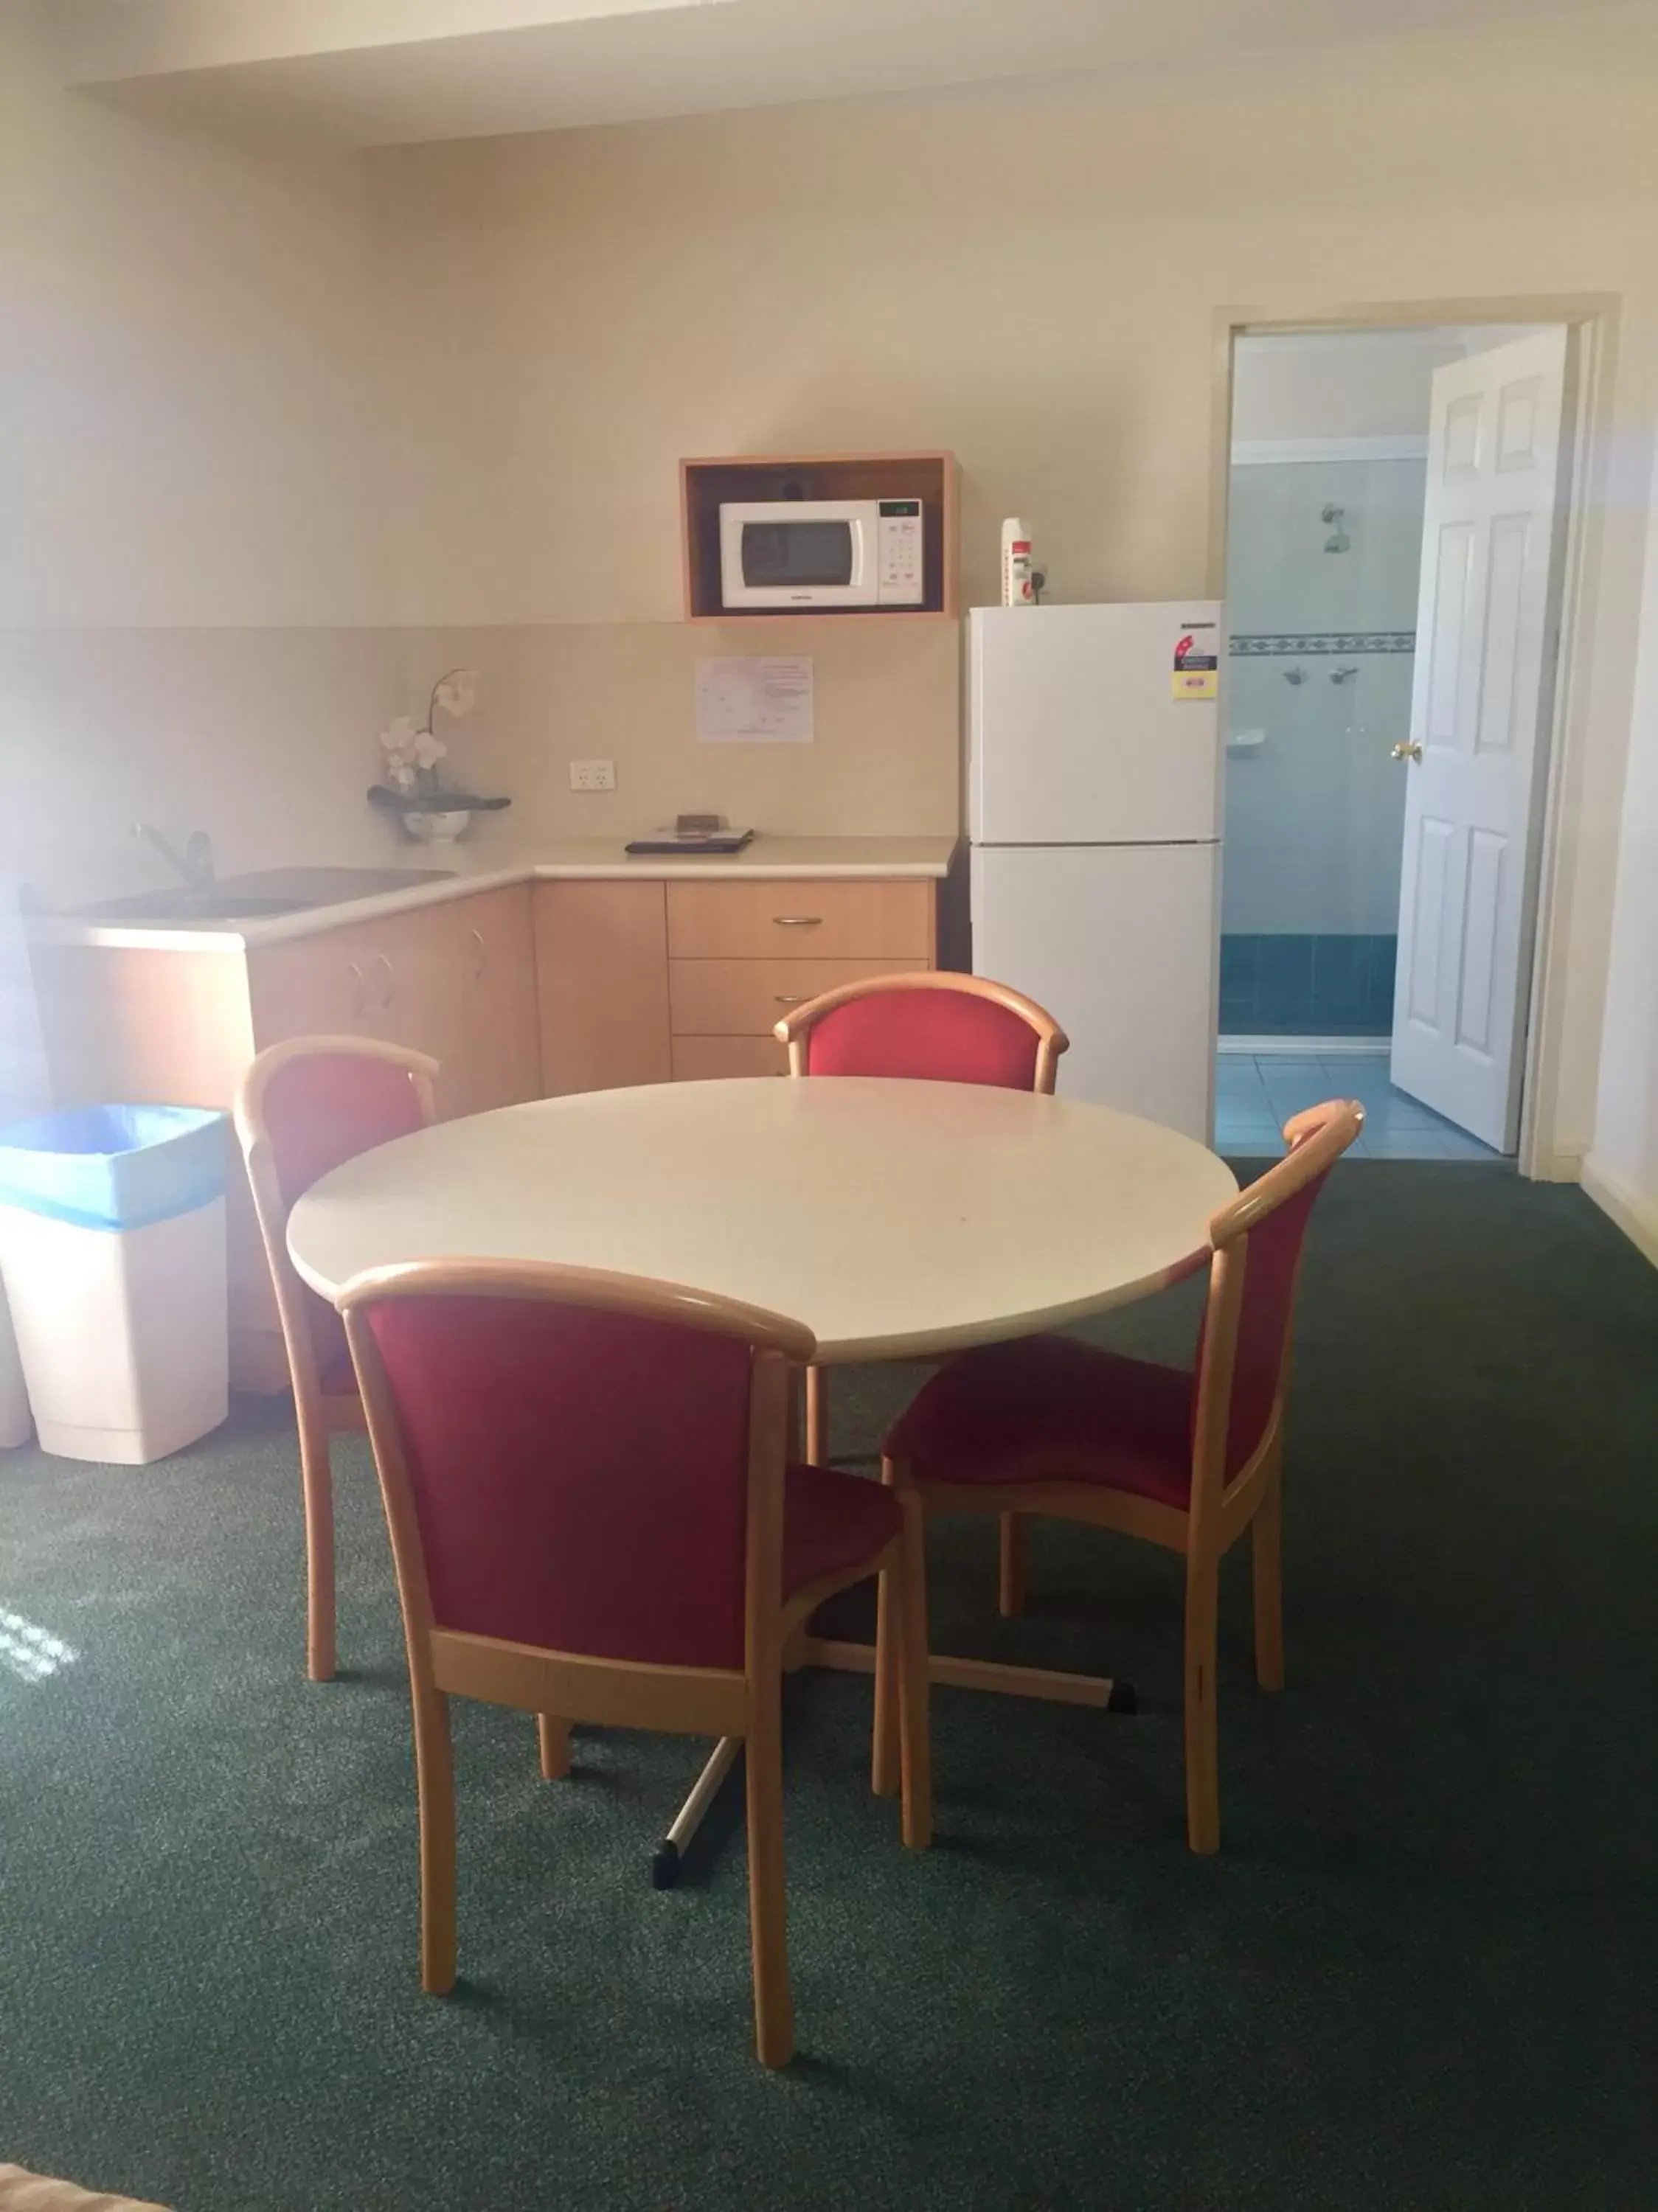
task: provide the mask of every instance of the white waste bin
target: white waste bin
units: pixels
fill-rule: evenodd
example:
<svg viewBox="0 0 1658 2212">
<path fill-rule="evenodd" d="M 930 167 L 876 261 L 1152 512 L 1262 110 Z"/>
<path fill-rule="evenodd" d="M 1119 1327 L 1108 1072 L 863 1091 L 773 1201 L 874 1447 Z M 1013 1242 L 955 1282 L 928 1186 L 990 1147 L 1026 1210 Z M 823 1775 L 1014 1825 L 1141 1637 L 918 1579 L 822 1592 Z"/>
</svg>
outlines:
<svg viewBox="0 0 1658 2212">
<path fill-rule="evenodd" d="M 70 1109 L 0 1130 L 0 1268 L 40 1443 L 46 1451 L 74 1459 L 143 1464 L 179 1449 L 222 1424 L 229 1413 L 224 1198 L 227 1118 L 221 1113 L 173 1107 L 103 1105 Z"/>
</svg>

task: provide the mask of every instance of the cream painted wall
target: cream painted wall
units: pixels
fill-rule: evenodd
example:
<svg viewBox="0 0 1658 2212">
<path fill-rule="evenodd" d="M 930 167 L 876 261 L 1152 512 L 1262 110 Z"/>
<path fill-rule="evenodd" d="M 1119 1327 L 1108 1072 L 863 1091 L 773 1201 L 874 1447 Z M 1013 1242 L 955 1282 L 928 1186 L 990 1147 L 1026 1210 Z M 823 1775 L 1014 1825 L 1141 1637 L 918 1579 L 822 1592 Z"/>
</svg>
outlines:
<svg viewBox="0 0 1658 2212">
<path fill-rule="evenodd" d="M 365 819 L 363 797 L 389 693 L 389 648 L 375 623 L 385 611 L 369 381 L 371 232 L 357 164 L 255 157 L 146 125 L 58 88 L 42 13 L 24 3 L 0 10 L 0 256 L 8 328 L 0 419 L 0 767 L 12 796 L 0 813 L 0 869 L 65 901 L 162 881 L 162 865 L 128 834 L 137 816 L 182 834 L 208 826 L 227 866 L 327 855 L 350 859 L 386 828 Z"/>
<path fill-rule="evenodd" d="M 1658 509 L 1649 532 L 1641 644 L 1618 867 L 1594 1145 L 1583 1169 L 1586 1185 L 1658 1264 Z"/>
<path fill-rule="evenodd" d="M 57 85 L 38 10 L 25 3 L 0 12 L 0 244 L 9 328 L 0 432 L 6 499 L 0 537 L 0 617 L 11 625 L 269 624 L 375 621 L 383 613 L 375 489 L 369 466 L 369 227 L 356 161 L 256 158 L 140 123 Z"/>
<path fill-rule="evenodd" d="M 683 453 L 948 445 L 963 464 L 966 598 L 993 597 L 1000 517 L 1026 517 L 1059 599 L 1169 596 L 1200 586 L 1207 568 L 1216 310 L 1234 302 L 1272 318 L 1350 301 L 1426 302 L 1596 291 L 1620 296 L 1588 554 L 1589 623 L 1572 679 L 1558 888 L 1570 945 L 1549 985 L 1564 1005 L 1563 1054 L 1549 1076 L 1560 1171 L 1570 1172 L 1591 1130 L 1647 495 L 1644 445 L 1658 400 L 1657 56 L 1582 24 L 1371 56 L 1362 86 L 1283 71 L 1131 103 L 1086 85 L 849 104 L 373 154 L 369 162 L 383 252 L 392 606 L 400 623 L 669 623 L 679 611 L 675 463 Z"/>
</svg>

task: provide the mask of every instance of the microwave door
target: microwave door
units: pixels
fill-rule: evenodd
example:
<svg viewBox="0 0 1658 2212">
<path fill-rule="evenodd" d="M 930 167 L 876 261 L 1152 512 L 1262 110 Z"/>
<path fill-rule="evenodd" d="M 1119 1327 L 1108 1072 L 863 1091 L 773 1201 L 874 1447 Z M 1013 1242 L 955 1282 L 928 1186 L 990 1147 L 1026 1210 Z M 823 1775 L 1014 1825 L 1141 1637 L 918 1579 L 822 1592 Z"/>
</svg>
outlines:
<svg viewBox="0 0 1658 2212">
<path fill-rule="evenodd" d="M 722 505 L 720 511 L 722 600 L 727 609 L 778 609 L 867 605 L 875 601 L 875 547 L 874 526 L 853 503 L 800 501 Z"/>
<path fill-rule="evenodd" d="M 843 519 L 749 520 L 742 525 L 741 570 L 743 585 L 748 588 L 816 591 L 851 586 L 858 581 L 857 525 Z"/>
</svg>

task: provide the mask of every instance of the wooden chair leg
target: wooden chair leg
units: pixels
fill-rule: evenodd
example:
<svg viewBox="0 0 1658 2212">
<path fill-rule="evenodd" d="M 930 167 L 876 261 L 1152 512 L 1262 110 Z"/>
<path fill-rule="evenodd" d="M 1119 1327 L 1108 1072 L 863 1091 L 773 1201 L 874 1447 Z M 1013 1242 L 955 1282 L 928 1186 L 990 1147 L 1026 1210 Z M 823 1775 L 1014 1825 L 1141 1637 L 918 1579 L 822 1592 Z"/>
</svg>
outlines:
<svg viewBox="0 0 1658 2212">
<path fill-rule="evenodd" d="M 904 1519 L 897 1595 L 899 1639 L 901 1648 L 898 1673 L 902 1760 L 901 1834 L 905 1846 L 917 1850 L 928 1849 L 932 1839 L 933 1819 L 930 1726 L 930 1666 L 928 1641 L 924 1522 L 920 1501 L 911 1490 L 899 1494 Z"/>
<path fill-rule="evenodd" d="M 455 1809 L 448 1697 L 428 1686 L 415 1686 L 413 1701 L 420 1838 L 421 1926 L 421 1972 L 423 1987 L 428 1993 L 445 1995 L 453 1988 L 456 1970 Z"/>
<path fill-rule="evenodd" d="M 750 1929 L 757 2056 L 769 2069 L 786 2066 L 794 2054 L 794 2023 L 787 1955 L 786 1899 L 783 1826 L 781 1677 L 774 1667 L 765 1680 L 752 1684 L 745 1751 Z"/>
<path fill-rule="evenodd" d="M 307 1671 L 310 1680 L 322 1682 L 334 1678 L 337 1665 L 336 1626 L 335 1547 L 332 1478 L 328 1431 L 320 1418 L 300 1418 L 300 1455 L 307 1565 Z"/>
<path fill-rule="evenodd" d="M 570 1770 L 570 1723 L 546 1714 L 538 1715 L 538 1735 L 541 1776 L 550 1781 L 567 1778 Z"/>
<path fill-rule="evenodd" d="M 1251 1528 L 1253 1620 L 1257 1680 L 1262 1689 L 1277 1692 L 1283 1687 L 1285 1677 L 1282 1611 L 1282 1467 L 1276 1467 L 1255 1512 Z"/>
<path fill-rule="evenodd" d="M 808 1463 L 820 1466 L 827 1465 L 829 1413 L 827 1376 L 822 1369 L 814 1365 L 807 1367 L 804 1376 L 805 1434 L 805 1458 Z"/>
<path fill-rule="evenodd" d="M 1214 1555 L 1188 1554 L 1185 1630 L 1185 1762 L 1189 1846 L 1193 1852 L 1206 1855 L 1219 1850 L 1219 1825 L 1216 1672 L 1218 1601 L 1218 1560 Z"/>
<path fill-rule="evenodd" d="M 1003 1618 L 1015 1618 L 1022 1613 L 1026 1603 L 1027 1559 L 1026 1516 L 1005 1511 L 1000 1516 L 999 1611 Z"/>
<path fill-rule="evenodd" d="M 877 1578 L 877 1607 L 872 1758 L 872 1790 L 877 1796 L 892 1797 L 900 1788 L 899 1648 L 899 1605 L 892 1571 L 881 1571 Z M 896 1480 L 896 1470 L 892 1462 L 883 1459 L 881 1480 L 890 1487 Z"/>
</svg>

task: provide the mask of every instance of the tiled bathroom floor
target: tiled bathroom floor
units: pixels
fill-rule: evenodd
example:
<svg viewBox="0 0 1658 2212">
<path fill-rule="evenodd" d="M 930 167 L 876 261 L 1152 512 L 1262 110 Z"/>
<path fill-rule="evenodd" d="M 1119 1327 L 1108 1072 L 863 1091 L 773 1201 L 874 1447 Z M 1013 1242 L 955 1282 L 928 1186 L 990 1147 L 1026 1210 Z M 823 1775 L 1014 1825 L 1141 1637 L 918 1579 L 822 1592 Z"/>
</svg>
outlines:
<svg viewBox="0 0 1658 2212">
<path fill-rule="evenodd" d="M 1303 1053 L 1219 1054 L 1216 1062 L 1216 1148 L 1222 1153 L 1251 1156 L 1276 1155 L 1282 1150 L 1281 1126 L 1295 1111 L 1335 1096 L 1356 1098 L 1365 1108 L 1366 1125 L 1350 1157 L 1422 1160 L 1482 1160 L 1496 1164 L 1503 1157 L 1395 1088 L 1388 1081 L 1388 1054 L 1385 1051 L 1319 1057 Z"/>
</svg>

